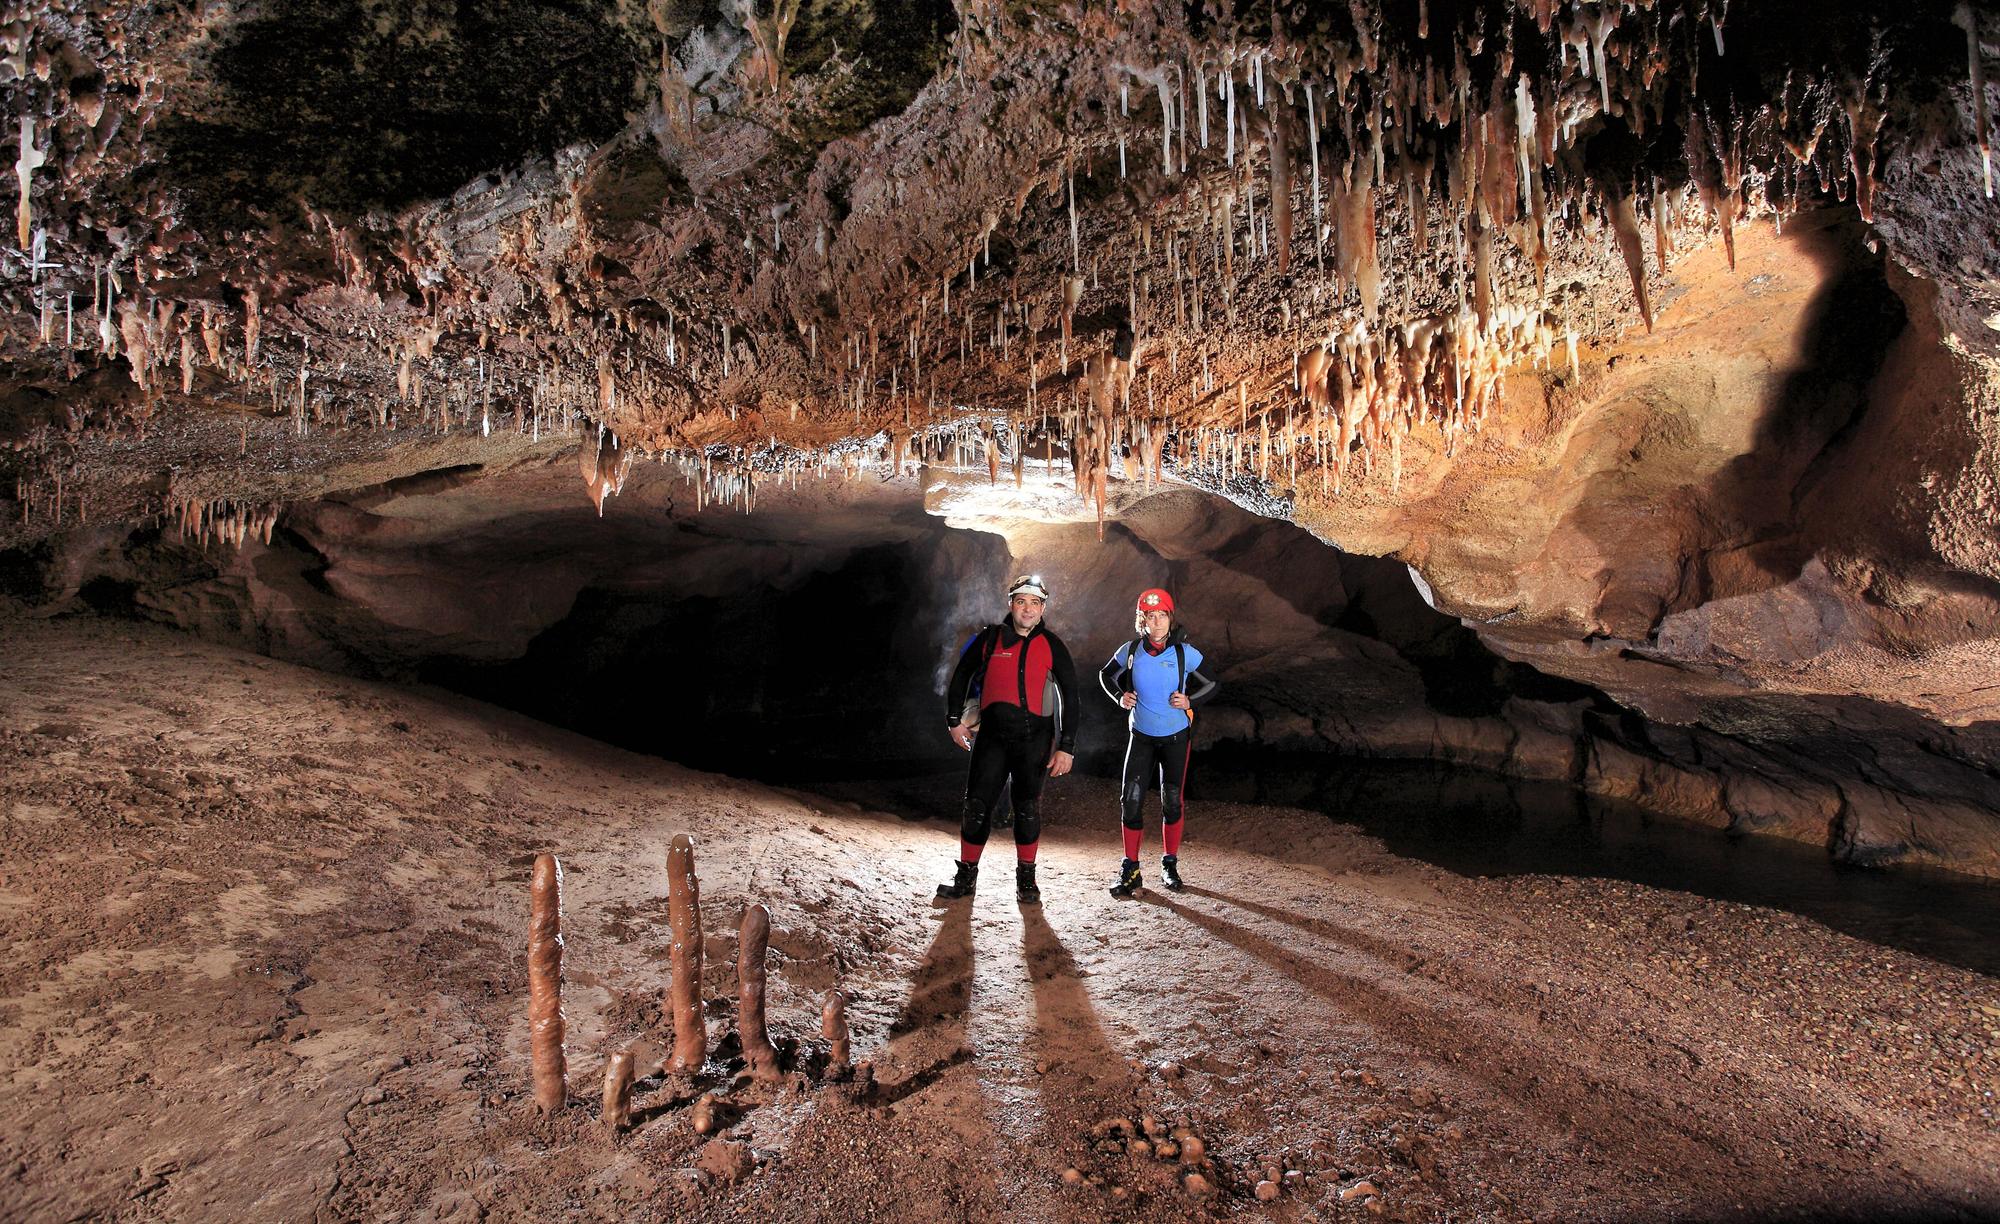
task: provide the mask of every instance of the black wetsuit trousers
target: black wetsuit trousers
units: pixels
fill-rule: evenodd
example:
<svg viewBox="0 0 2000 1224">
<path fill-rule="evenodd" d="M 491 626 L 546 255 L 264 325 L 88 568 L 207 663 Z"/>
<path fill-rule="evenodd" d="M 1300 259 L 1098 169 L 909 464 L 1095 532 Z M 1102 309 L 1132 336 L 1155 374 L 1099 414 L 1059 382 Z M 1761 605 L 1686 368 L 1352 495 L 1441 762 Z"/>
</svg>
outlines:
<svg viewBox="0 0 2000 1224">
<path fill-rule="evenodd" d="M 1155 778 L 1159 779 L 1164 825 L 1178 824 L 1184 813 L 1184 789 L 1190 756 L 1192 727 L 1170 736 L 1157 737 L 1131 731 L 1123 771 L 1121 802 L 1122 824 L 1129 829 L 1143 828 L 1142 808 L 1146 793 Z"/>
<path fill-rule="evenodd" d="M 985 708 L 974 740 L 963 806 L 961 836 L 967 844 L 984 846 L 990 833 L 992 818 L 1011 778 L 1014 840 L 1018 846 L 1037 843 L 1040 829 L 1039 799 L 1046 780 L 1055 731 L 1054 718 L 1031 715 L 1015 706 L 996 704 Z"/>
</svg>

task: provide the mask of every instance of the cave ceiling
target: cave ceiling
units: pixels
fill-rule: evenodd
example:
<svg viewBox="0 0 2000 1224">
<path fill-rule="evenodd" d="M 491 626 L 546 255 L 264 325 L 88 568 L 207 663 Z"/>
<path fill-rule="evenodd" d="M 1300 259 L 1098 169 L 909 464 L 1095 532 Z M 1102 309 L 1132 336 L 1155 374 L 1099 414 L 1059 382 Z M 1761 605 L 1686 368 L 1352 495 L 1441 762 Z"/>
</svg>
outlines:
<svg viewBox="0 0 2000 1224">
<path fill-rule="evenodd" d="M 1706 680 L 1860 694 L 1897 669 L 1906 701 L 1955 724 L 1994 716 L 1973 679 L 1995 664 L 2000 263 L 1982 39 L 2000 39 L 2000 15 L 1977 6 L 1771 3 L 1734 0 L 1180 4 L 871 0 L 526 4 L 272 3 L 38 4 L 5 11 L 0 70 L 16 157 L 17 227 L 5 257 L 0 463 L 14 479 L 0 546 L 35 547 L 70 529 L 156 517 L 202 539 L 267 536 L 290 502 L 432 470 L 576 462 L 580 503 L 603 515 L 635 462 L 669 464 L 694 500 L 753 508 L 760 482 L 930 471 L 933 508 L 960 518 L 1113 516 L 1165 478 L 1213 490 L 1349 549 L 1403 558 L 1501 649 L 1615 689 L 1644 667 L 1677 668 L 1680 717 L 1697 717 Z M 1012 505 L 978 493 L 1040 481 Z"/>
</svg>

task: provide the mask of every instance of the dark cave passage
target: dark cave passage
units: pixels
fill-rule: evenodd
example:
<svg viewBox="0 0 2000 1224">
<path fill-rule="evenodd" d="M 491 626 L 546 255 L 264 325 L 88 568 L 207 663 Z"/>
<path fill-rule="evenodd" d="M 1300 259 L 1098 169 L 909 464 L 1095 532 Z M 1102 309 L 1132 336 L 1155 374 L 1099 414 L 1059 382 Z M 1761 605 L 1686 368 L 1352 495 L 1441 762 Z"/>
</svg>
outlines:
<svg viewBox="0 0 2000 1224">
<path fill-rule="evenodd" d="M 79 584 L 78 612 L 156 620 L 332 670 L 419 683 L 503 707 L 606 743 L 737 777 L 864 799 L 913 820 L 955 821 L 964 759 L 944 735 L 942 690 L 957 648 L 1002 611 L 1006 577 L 1039 568 L 1055 589 L 1048 622 L 1068 642 L 1080 673 L 1079 773 L 1115 778 L 1124 750 L 1124 717 L 1096 690 L 1094 671 L 1131 633 L 1131 597 L 1160 583 L 1179 593 L 1189 634 L 1213 661 L 1224 691 L 1203 714 L 1189 801 L 1294 807 L 1362 828 L 1399 853 L 1469 876 L 1601 877 L 1792 911 L 1861 937 L 1988 973 L 2000 972 L 2000 887 L 1943 872 L 1859 873 L 1800 841 L 1745 837 L 1732 815 L 1659 808 L 1616 784 L 1605 762 L 1715 751 L 1680 728 L 1654 726 L 1595 690 L 1495 655 L 1471 628 L 1435 610 L 1401 563 L 1341 553 L 1300 530 L 1191 490 L 1157 498 L 1097 539 L 1088 524 L 994 524 L 1006 532 L 955 528 L 886 492 L 776 506 L 749 517 L 678 512 L 670 481 L 639 478 L 606 520 L 581 510 L 563 472 L 508 476 L 498 494 L 528 508 L 496 517 L 484 482 L 436 481 L 364 493 L 295 511 L 271 547 L 231 570 L 144 533 L 122 544 L 122 561 Z M 15 586 L 47 584 L 59 568 L 16 557 Z"/>
</svg>

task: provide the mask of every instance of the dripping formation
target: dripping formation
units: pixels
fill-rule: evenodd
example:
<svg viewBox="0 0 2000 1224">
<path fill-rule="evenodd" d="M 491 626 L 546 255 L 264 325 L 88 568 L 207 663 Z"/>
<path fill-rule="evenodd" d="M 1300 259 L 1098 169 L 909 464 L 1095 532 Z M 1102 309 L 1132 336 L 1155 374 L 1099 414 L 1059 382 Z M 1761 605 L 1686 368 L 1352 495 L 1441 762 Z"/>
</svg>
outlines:
<svg viewBox="0 0 2000 1224">
<path fill-rule="evenodd" d="M 245 232 L 226 251 L 194 226 L 197 199 L 165 187 L 138 212 L 78 210 L 106 180 L 156 157 L 148 134 L 183 98 L 146 55 L 176 44 L 164 29 L 143 46 L 92 15 L 7 26 L 7 65 L 28 106 L 18 130 L 17 355 L 68 382 L 109 366 L 133 389 L 105 418 L 142 429 L 164 407 L 221 406 L 245 418 L 236 459 L 251 462 L 251 419 L 304 439 L 321 431 L 386 430 L 402 438 L 563 436 L 589 420 L 612 445 L 579 462 L 600 515 L 638 452 L 675 463 L 708 503 L 752 509 L 756 479 L 901 468 L 931 433 L 975 418 L 1018 480 L 1027 438 L 1062 449 L 1079 496 L 1104 514 L 1108 480 L 1201 469 L 1220 487 L 1254 479 L 1267 497 L 1343 497 L 1358 476 L 1398 493 L 1406 464 L 1453 451 L 1489 417 L 1497 381 L 1518 368 L 1546 371 L 1557 337 L 1567 352 L 1656 319 L 1654 278 L 1712 233 L 1733 253 L 1739 225 L 1843 200 L 1874 218 L 1893 86 L 1918 68 L 1887 32 L 1836 21 L 1800 46 L 1774 94 L 1747 60 L 1774 53 L 1779 21 L 1705 0 L 1632 4 L 1530 3 L 1287 11 L 1235 18 L 1069 9 L 1052 29 L 1001 9 L 964 16 L 949 45 L 960 107 L 991 105 L 1007 39 L 1075 39 L 1078 72 L 1035 96 L 1057 122 L 1019 134 L 1017 181 L 953 180 L 965 225 L 933 234 L 937 260 L 903 259 L 879 236 L 918 217 L 901 173 L 839 185 L 828 163 L 810 173 L 803 202 L 678 223 L 727 257 L 679 292 L 666 264 L 641 274 L 631 231 L 606 228 L 624 162 L 693 168 L 729 116 L 661 84 L 658 132 L 627 131 L 587 156 L 566 154 L 401 214 L 388 238 L 376 220 L 306 205 L 297 229 L 333 272 L 325 288 L 268 278 L 267 239 Z M 807 103 L 783 63 L 796 8 L 740 11 L 752 53 L 738 64 L 744 111 L 780 117 Z M 1977 22 L 1963 4 L 1938 19 L 1968 40 L 1973 140 L 1990 166 Z M 47 463 L 19 466 L 22 505 L 61 505 Z M 454 234 L 454 209 L 482 208 L 489 219 L 477 252 Z M 942 176 L 970 166 L 945 145 Z"/>
</svg>

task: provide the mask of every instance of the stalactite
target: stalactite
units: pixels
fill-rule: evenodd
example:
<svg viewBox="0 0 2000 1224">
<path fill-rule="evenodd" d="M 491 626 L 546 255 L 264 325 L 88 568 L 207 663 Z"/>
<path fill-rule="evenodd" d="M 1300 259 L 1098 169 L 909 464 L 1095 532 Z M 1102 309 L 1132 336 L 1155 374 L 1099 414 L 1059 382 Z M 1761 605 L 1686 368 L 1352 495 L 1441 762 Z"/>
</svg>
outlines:
<svg viewBox="0 0 2000 1224">
<path fill-rule="evenodd" d="M 1972 100 L 1976 142 L 1980 151 L 1985 195 L 1990 200 L 1994 197 L 1994 181 L 1990 137 L 1990 125 L 1983 72 L 1983 64 L 1976 16 L 1970 4 L 1961 2 L 1955 7 L 1952 17 L 1953 22 L 1965 31 L 1967 38 L 1969 81 Z"/>
<path fill-rule="evenodd" d="M 1653 315 L 1648 291 L 1642 238 L 1633 198 L 1630 194 L 1619 192 L 1609 198 L 1610 224 L 1630 278 L 1638 309 L 1649 334 L 1653 329 Z"/>
<path fill-rule="evenodd" d="M 1277 237 L 1276 268 L 1280 276 L 1289 273 L 1293 228 L 1290 162 L 1290 105 L 1281 102 L 1269 110 L 1270 209 L 1274 218 Z"/>
</svg>

